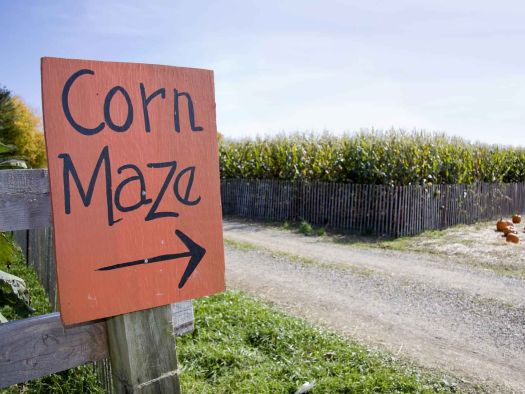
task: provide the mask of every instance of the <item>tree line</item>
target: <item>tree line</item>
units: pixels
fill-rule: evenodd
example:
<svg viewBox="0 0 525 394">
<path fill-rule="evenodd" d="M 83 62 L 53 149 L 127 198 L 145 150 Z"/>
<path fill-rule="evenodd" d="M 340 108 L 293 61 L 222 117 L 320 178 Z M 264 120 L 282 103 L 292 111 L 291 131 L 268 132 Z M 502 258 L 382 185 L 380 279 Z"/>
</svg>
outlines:
<svg viewBox="0 0 525 394">
<path fill-rule="evenodd" d="M 45 167 L 47 164 L 44 137 L 42 130 L 40 117 L 26 105 L 22 99 L 14 95 L 6 87 L 0 87 L 0 168 L 24 168 L 28 167 L 35 168 Z"/>
</svg>

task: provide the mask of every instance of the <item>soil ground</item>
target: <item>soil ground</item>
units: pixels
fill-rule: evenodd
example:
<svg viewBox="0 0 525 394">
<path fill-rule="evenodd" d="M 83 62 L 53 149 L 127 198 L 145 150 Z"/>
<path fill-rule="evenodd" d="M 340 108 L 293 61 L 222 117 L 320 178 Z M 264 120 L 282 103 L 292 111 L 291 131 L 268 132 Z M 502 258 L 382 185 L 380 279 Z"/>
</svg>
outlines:
<svg viewBox="0 0 525 394">
<path fill-rule="evenodd" d="M 507 244 L 487 225 L 464 227 L 407 239 L 369 243 L 359 239 L 325 236 L 321 237 L 307 236 L 272 226 L 229 220 L 224 221 L 227 280 L 228 287 L 248 291 L 274 303 L 289 312 L 330 328 L 373 347 L 389 351 L 393 356 L 411 360 L 427 368 L 445 371 L 462 381 L 485 384 L 490 392 L 525 392 L 525 281 L 521 275 L 525 265 L 520 255 L 524 246 Z"/>
</svg>

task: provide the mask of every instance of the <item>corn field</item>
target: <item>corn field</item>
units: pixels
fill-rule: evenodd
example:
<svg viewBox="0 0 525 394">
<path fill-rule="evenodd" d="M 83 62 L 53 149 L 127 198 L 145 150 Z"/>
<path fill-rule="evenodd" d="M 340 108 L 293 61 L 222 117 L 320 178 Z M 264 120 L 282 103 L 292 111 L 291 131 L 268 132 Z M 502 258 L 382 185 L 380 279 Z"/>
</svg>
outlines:
<svg viewBox="0 0 525 394">
<path fill-rule="evenodd" d="M 241 140 L 221 140 L 219 145 L 221 179 L 270 179 L 382 185 L 392 186 L 442 184 L 504 183 L 525 182 L 525 149 L 468 142 L 460 138 L 422 132 L 408 132 L 391 130 L 387 132 L 365 132 L 336 136 L 326 133 L 320 136 L 301 134 Z"/>
</svg>

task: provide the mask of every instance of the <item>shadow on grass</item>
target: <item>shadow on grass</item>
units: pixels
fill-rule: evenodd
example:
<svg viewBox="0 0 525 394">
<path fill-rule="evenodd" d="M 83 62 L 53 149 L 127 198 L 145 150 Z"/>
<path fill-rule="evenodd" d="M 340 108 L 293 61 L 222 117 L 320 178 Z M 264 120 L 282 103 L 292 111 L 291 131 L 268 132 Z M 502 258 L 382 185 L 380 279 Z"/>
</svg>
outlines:
<svg viewBox="0 0 525 394">
<path fill-rule="evenodd" d="M 254 232 L 262 231 L 265 227 L 253 226 L 253 224 L 287 230 L 297 234 L 301 234 L 305 236 L 314 237 L 328 237 L 333 241 L 337 243 L 355 245 L 368 245 L 373 246 L 385 242 L 401 239 L 396 237 L 375 235 L 368 231 L 360 233 L 348 232 L 332 228 L 329 225 L 325 226 L 315 226 L 303 220 L 289 221 L 290 220 L 281 221 L 252 218 L 248 219 L 244 217 L 229 215 L 224 215 L 224 219 L 229 220 L 235 220 L 236 224 L 228 224 L 228 228 L 235 230 L 240 230 Z"/>
</svg>

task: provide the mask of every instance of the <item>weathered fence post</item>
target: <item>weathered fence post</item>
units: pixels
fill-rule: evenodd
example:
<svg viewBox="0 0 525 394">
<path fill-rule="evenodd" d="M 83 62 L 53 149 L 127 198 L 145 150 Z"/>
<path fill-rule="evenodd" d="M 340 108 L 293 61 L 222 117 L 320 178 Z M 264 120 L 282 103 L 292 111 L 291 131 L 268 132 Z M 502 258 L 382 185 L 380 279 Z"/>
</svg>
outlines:
<svg viewBox="0 0 525 394">
<path fill-rule="evenodd" d="M 114 386 L 116 393 L 180 393 L 179 379 L 177 365 L 175 337 L 173 330 L 171 307 L 168 305 L 121 315 L 107 319 L 108 343 L 111 360 Z"/>
</svg>

